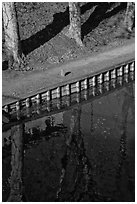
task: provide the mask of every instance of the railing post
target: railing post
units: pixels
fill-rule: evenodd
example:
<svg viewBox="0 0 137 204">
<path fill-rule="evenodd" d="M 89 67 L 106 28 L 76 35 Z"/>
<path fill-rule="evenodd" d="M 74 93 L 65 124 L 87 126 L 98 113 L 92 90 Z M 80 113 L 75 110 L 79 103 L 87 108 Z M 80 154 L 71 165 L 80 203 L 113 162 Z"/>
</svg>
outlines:
<svg viewBox="0 0 137 204">
<path fill-rule="evenodd" d="M 16 103 L 16 111 L 19 111 L 20 109 L 20 102 L 18 100 Z"/>
<path fill-rule="evenodd" d="M 30 98 L 27 98 L 25 102 L 26 102 L 26 108 L 29 108 L 30 106 Z"/>
<path fill-rule="evenodd" d="M 91 80 L 92 82 L 92 86 L 95 86 L 96 84 L 96 79 L 94 75 Z"/>
<path fill-rule="evenodd" d="M 135 62 L 132 62 L 130 65 L 130 71 L 133 72 L 134 72 L 135 66 Z"/>
<path fill-rule="evenodd" d="M 117 71 L 117 76 L 123 76 L 123 66 L 122 66 L 118 68 Z"/>
<path fill-rule="evenodd" d="M 124 73 L 127 74 L 129 73 L 129 65 L 128 63 L 125 67 L 124 65 Z"/>
<path fill-rule="evenodd" d="M 68 97 L 71 93 L 70 88 L 70 84 L 67 84 L 66 87 L 66 94 Z"/>
<path fill-rule="evenodd" d="M 110 72 L 108 70 L 104 75 L 104 80 L 105 82 L 110 80 Z"/>
<path fill-rule="evenodd" d="M 80 91 L 80 81 L 77 81 L 76 84 L 76 92 L 79 93 Z"/>
<path fill-rule="evenodd" d="M 16 108 L 17 118 L 19 121 L 20 117 L 20 111 L 21 107 L 20 106 L 20 102 L 18 100 L 16 103 Z"/>
<path fill-rule="evenodd" d="M 61 88 L 59 87 L 58 86 L 56 92 L 57 98 L 60 98 L 61 96 Z"/>
<path fill-rule="evenodd" d="M 5 106 L 4 107 L 4 111 L 8 113 L 9 113 L 9 106 L 7 105 Z"/>
<path fill-rule="evenodd" d="M 102 73 L 98 76 L 97 81 L 98 79 L 98 84 L 102 84 L 103 82 L 103 74 Z"/>
<path fill-rule="evenodd" d="M 84 81 L 84 89 L 88 89 L 88 80 L 87 77 Z"/>
<path fill-rule="evenodd" d="M 41 96 L 42 95 L 38 94 L 36 96 L 36 102 L 38 106 L 41 102 Z"/>
<path fill-rule="evenodd" d="M 117 76 L 116 72 L 116 68 L 112 70 L 111 73 L 111 79 L 115 79 Z"/>
<path fill-rule="evenodd" d="M 46 93 L 46 100 L 49 101 L 51 100 L 51 94 L 49 89 Z"/>
</svg>

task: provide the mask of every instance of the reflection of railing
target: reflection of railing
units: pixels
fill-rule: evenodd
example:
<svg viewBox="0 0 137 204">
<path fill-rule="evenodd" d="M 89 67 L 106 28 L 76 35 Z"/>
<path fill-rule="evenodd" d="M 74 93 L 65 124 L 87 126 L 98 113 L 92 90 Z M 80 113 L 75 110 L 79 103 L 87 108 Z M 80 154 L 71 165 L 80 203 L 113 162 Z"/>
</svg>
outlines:
<svg viewBox="0 0 137 204">
<path fill-rule="evenodd" d="M 43 113 L 47 115 L 52 114 L 59 112 L 63 109 L 73 105 L 87 100 L 88 99 L 104 94 L 116 88 L 120 87 L 124 84 L 134 80 L 135 61 L 133 59 L 132 61 L 124 63 L 117 67 L 114 67 L 109 70 L 99 74 L 93 75 L 71 83 L 40 93 L 29 98 L 23 99 L 14 103 L 9 104 L 3 107 L 3 109 L 11 115 L 11 120 L 10 122 L 17 120 L 24 120 L 26 121 L 31 120 L 36 117 L 40 117 Z"/>
</svg>

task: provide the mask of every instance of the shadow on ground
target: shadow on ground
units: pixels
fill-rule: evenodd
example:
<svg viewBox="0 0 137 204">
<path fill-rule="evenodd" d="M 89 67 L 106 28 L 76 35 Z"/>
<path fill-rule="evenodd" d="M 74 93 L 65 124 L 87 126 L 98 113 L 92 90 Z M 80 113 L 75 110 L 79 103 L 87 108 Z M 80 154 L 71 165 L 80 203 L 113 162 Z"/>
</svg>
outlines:
<svg viewBox="0 0 137 204">
<path fill-rule="evenodd" d="M 22 40 L 22 46 L 23 52 L 26 56 L 28 54 L 39 47 L 47 42 L 51 39 L 55 37 L 57 34 L 61 32 L 61 30 L 69 24 L 69 8 L 68 6 L 65 12 L 63 12 L 57 13 L 53 15 L 54 18 L 52 23 L 46 26 L 46 28 L 40 31 L 28 38 L 24 40 Z M 105 19 L 110 17 L 116 14 L 121 10 L 122 10 L 126 7 L 126 3 L 122 3 L 111 11 L 109 12 L 106 11 L 115 3 L 87 3 L 81 7 L 81 14 L 83 14 L 88 10 L 89 10 L 95 6 L 96 6 L 95 10 L 94 11 L 90 16 L 86 22 L 82 25 L 82 39 L 89 33 L 99 25 L 99 23 Z"/>
<path fill-rule="evenodd" d="M 2 70 L 7 70 L 8 68 L 8 61 L 6 60 L 2 62 Z"/>
<path fill-rule="evenodd" d="M 102 2 L 104 3 L 99 3 L 97 7 L 96 7 L 94 11 L 90 16 L 86 22 L 82 25 L 82 39 L 85 38 L 83 37 L 89 33 L 98 26 L 100 22 L 107 18 L 109 18 L 113 16 L 122 10 L 126 8 L 126 3 L 121 3 L 120 5 L 113 9 L 109 12 L 106 11 L 109 10 L 114 3 L 106 3 Z"/>
<path fill-rule="evenodd" d="M 47 26 L 46 27 L 46 28 L 38 32 L 27 39 L 26 39 L 21 42 L 22 44 L 23 53 L 26 55 L 33 51 L 35 49 L 39 47 L 57 35 L 64 27 L 68 25 L 69 21 L 69 11 L 67 7 L 67 10 L 65 12 L 61 12 L 56 14 L 54 14 L 54 19 L 52 23 Z"/>
</svg>

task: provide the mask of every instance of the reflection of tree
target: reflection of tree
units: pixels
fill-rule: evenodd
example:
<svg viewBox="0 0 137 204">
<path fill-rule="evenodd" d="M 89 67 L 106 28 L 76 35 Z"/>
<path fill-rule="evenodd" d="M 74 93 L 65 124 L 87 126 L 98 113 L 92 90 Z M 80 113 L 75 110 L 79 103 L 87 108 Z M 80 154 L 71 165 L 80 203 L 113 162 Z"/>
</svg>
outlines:
<svg viewBox="0 0 137 204">
<path fill-rule="evenodd" d="M 85 150 L 83 138 L 80 129 L 80 125 L 81 109 L 79 106 L 72 110 L 72 112 L 68 134 L 67 136 L 66 134 L 66 152 L 63 158 L 62 159 L 62 171 L 60 179 L 60 185 L 59 189 L 57 193 L 57 201 L 74 201 L 72 202 L 79 201 L 94 201 L 94 197 L 95 191 L 94 186 L 94 182 L 92 178 L 92 171 L 91 166 L 88 159 L 86 155 L 86 150 Z"/>
<path fill-rule="evenodd" d="M 23 201 L 23 165 L 23 140 L 24 128 L 24 124 L 20 124 L 20 125 L 12 127 L 12 147 L 11 168 L 12 168 L 11 172 L 11 176 L 9 180 L 10 184 L 10 195 L 8 199 L 8 202 L 19 202 Z"/>
<path fill-rule="evenodd" d="M 133 84 L 132 84 L 126 88 L 127 92 L 125 92 L 124 99 L 124 101 L 122 105 L 122 112 L 121 131 L 120 146 L 119 150 L 120 154 L 119 163 L 117 169 L 116 175 L 116 179 L 117 193 L 118 191 L 121 196 L 122 194 L 122 192 L 123 186 L 121 186 L 123 171 L 123 170 L 125 171 L 127 176 L 128 176 L 128 186 L 130 191 L 130 185 L 132 185 L 129 177 L 130 177 L 129 173 L 130 175 L 129 163 L 127 159 L 127 149 L 126 145 L 127 141 L 127 120 L 130 107 L 132 112 L 133 118 L 134 116 L 134 95 Z"/>
<path fill-rule="evenodd" d="M 92 134 L 93 131 L 93 102 L 91 102 L 91 127 L 90 130 Z"/>
</svg>

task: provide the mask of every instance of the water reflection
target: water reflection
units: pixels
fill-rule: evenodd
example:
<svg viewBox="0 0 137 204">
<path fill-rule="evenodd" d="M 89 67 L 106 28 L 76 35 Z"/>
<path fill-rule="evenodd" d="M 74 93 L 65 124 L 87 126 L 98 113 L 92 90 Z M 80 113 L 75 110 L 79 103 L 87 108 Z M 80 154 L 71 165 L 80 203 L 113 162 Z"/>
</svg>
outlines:
<svg viewBox="0 0 137 204">
<path fill-rule="evenodd" d="M 10 194 L 8 200 L 8 202 L 19 202 L 23 201 L 23 142 L 24 128 L 24 124 L 20 124 L 20 125 L 12 127 L 11 131 L 12 135 L 11 142 L 12 146 L 11 144 L 11 175 L 9 179 L 10 187 Z"/>
<path fill-rule="evenodd" d="M 48 201 L 73 202 L 88 202 L 134 201 L 134 125 L 134 83 L 129 85 L 108 95 L 83 105 L 79 104 L 66 111 L 26 123 L 15 126 L 4 134 L 7 135 L 3 149 L 3 168 L 7 170 L 3 173 L 3 201 L 21 201 L 44 202 Z"/>
<path fill-rule="evenodd" d="M 120 129 L 121 133 L 120 144 L 119 153 L 120 151 L 119 157 L 119 161 L 116 173 L 116 182 L 117 190 L 115 194 L 117 194 L 117 197 L 123 197 L 128 193 L 124 191 L 126 188 L 123 188 L 123 185 L 127 185 L 128 192 L 129 190 L 131 197 L 127 195 L 127 199 L 135 199 L 135 194 L 134 190 L 135 182 L 132 178 L 130 174 L 130 166 L 128 158 L 127 147 L 127 140 L 130 138 L 127 138 L 128 124 L 128 118 L 129 110 L 131 109 L 132 120 L 133 118 L 134 120 L 134 109 L 135 111 L 134 104 L 134 88 L 132 83 L 130 86 L 126 87 L 126 91 L 124 93 L 124 100 L 122 105 L 121 116 L 121 122 Z M 123 181 L 123 175 L 127 177 L 126 180 L 128 182 Z"/>
<path fill-rule="evenodd" d="M 81 108 L 82 107 L 78 106 L 71 111 L 71 116 L 69 120 L 69 130 L 67 133 L 65 141 L 66 145 L 66 150 L 65 154 L 62 159 L 62 167 L 60 181 L 60 186 L 57 192 L 57 201 L 70 201 L 68 202 L 74 201 L 72 202 L 79 201 L 95 201 L 95 182 L 93 181 L 92 174 L 92 169 L 88 158 L 86 155 L 86 150 L 84 146 L 83 136 L 81 132 L 80 123 L 81 112 Z M 66 112 L 65 111 L 64 115 L 68 113 Z"/>
</svg>

